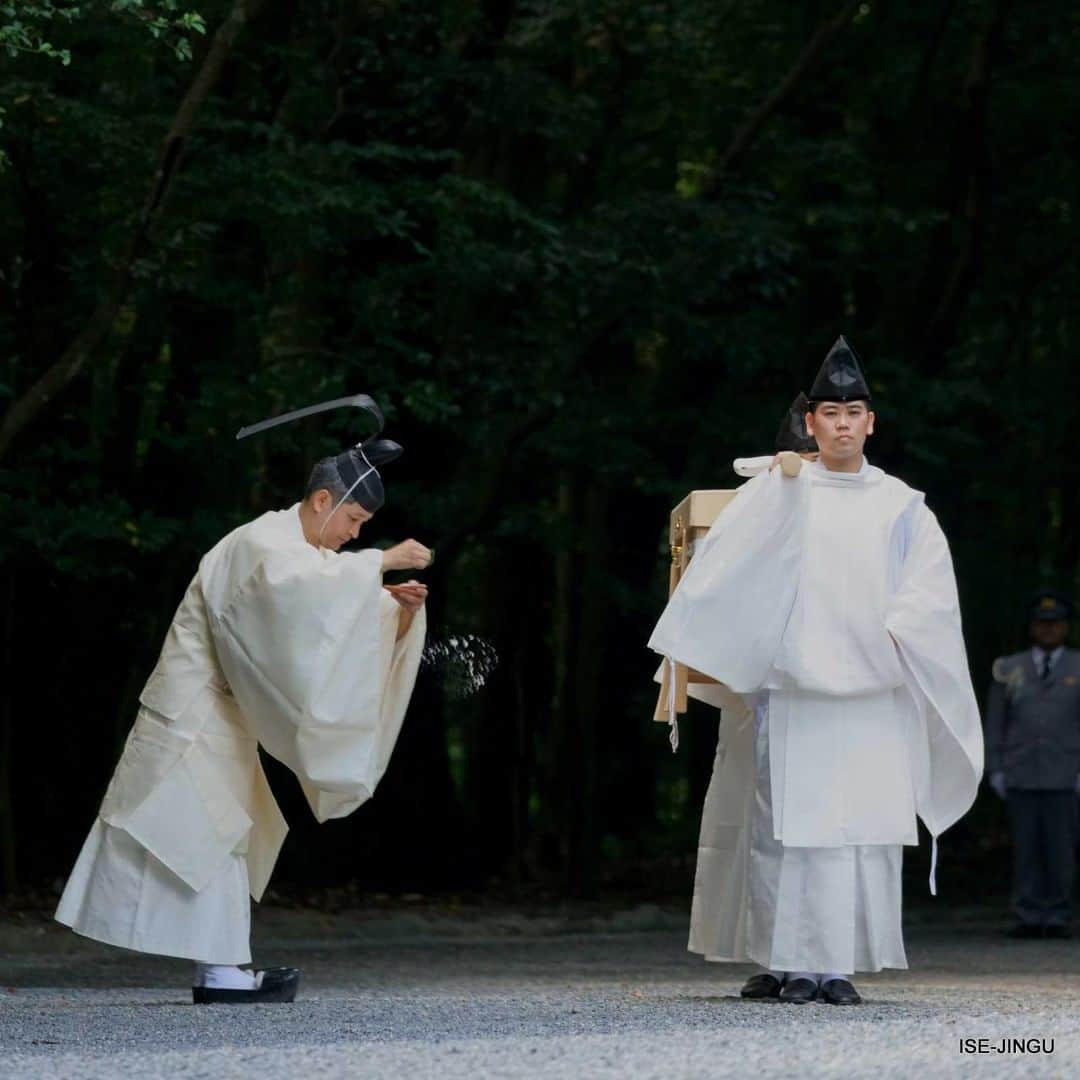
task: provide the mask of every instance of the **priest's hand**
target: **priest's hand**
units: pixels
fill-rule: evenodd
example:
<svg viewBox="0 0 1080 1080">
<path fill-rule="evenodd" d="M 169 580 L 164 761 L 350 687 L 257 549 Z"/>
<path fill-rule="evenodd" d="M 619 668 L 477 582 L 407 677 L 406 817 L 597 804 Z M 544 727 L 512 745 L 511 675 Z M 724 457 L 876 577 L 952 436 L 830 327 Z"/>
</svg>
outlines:
<svg viewBox="0 0 1080 1080">
<path fill-rule="evenodd" d="M 428 590 L 427 586 L 417 581 L 410 581 L 399 585 L 384 586 L 394 599 L 406 612 L 414 613 L 422 607 L 426 601 Z"/>
<path fill-rule="evenodd" d="M 790 451 L 780 451 L 774 458 L 769 470 L 770 472 L 779 465 L 783 475 L 790 478 L 797 477 L 801 471 L 803 462 L 801 457 L 797 453 Z"/>
<path fill-rule="evenodd" d="M 426 600 L 428 590 L 426 586 L 416 581 L 410 581 L 401 585 L 385 587 L 401 608 L 398 617 L 398 626 L 395 640 L 399 641 L 407 634 L 411 627 L 416 614 L 423 606 Z"/>
<path fill-rule="evenodd" d="M 1007 798 L 1007 789 L 1005 781 L 1005 774 L 1001 771 L 994 771 L 989 774 L 988 778 L 988 782 L 993 791 L 1003 800 Z"/>
<path fill-rule="evenodd" d="M 382 568 L 384 572 L 392 570 L 425 569 L 433 562 L 433 554 L 431 550 L 416 540 L 408 539 L 388 549 L 383 552 Z"/>
</svg>

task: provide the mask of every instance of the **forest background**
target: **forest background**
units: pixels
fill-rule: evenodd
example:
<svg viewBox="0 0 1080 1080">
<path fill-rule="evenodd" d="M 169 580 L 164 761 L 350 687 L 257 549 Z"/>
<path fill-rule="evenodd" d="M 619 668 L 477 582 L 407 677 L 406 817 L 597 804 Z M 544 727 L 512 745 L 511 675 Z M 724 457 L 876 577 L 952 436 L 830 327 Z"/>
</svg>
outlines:
<svg viewBox="0 0 1080 1080">
<path fill-rule="evenodd" d="M 433 635 L 481 634 L 501 656 L 489 685 L 466 698 L 426 671 L 378 796 L 349 819 L 316 828 L 290 776 L 275 768 L 271 777 L 293 826 L 274 887 L 561 897 L 633 892 L 688 897 L 699 812 L 716 744 L 716 714 L 694 708 L 676 756 L 653 715 L 655 659 L 643 645 L 667 592 L 667 510 L 691 488 L 733 486 L 732 457 L 769 452 L 782 413 L 840 332 L 861 352 L 879 413 L 870 458 L 925 492 L 953 545 L 973 677 L 981 697 L 994 655 L 1025 647 L 1025 604 L 1036 585 L 1080 585 L 1080 454 L 1076 454 L 1077 226 L 1080 17 L 1076 5 L 1046 0 L 867 0 L 162 0 L 0 3 L 0 469 L 3 702 L 0 735 L 0 893 L 52 887 L 69 871 L 133 719 L 137 696 L 200 555 L 234 525 L 297 499 L 311 462 L 362 435 L 356 416 L 332 415 L 237 444 L 238 427 L 283 410 L 362 390 L 377 397 L 407 455 L 387 470 L 388 504 L 363 535 L 380 546 L 411 535 L 437 548 L 429 616 Z M 941 892 L 962 899 L 1005 888 L 1003 808 L 986 793 L 942 843 Z M 912 895 L 924 894 L 925 846 L 906 860 Z"/>
</svg>

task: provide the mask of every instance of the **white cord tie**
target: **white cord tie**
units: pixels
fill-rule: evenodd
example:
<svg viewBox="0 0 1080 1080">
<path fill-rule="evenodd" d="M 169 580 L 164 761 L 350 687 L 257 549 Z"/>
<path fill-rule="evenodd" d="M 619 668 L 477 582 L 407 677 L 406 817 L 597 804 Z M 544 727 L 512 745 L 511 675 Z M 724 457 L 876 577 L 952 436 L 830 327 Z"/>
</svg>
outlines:
<svg viewBox="0 0 1080 1080">
<path fill-rule="evenodd" d="M 367 471 L 358 477 L 337 503 L 324 521 L 318 533 L 318 539 L 320 547 L 322 546 L 322 536 L 325 529 L 330 520 L 337 511 L 344 503 L 355 488 L 370 474 L 377 471 L 367 458 L 360 443 L 354 448 L 358 450 L 365 463 L 369 466 Z"/>
<path fill-rule="evenodd" d="M 673 753 L 677 751 L 679 743 L 679 732 L 676 711 L 676 664 L 673 658 L 668 656 L 669 674 L 668 713 L 669 733 L 669 739 Z"/>
</svg>

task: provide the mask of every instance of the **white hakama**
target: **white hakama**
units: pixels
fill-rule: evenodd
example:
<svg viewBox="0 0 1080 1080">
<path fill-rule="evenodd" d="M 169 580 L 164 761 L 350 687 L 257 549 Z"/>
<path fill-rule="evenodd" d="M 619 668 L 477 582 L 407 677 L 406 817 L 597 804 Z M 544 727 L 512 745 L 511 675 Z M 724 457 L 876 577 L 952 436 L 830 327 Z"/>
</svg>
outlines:
<svg viewBox="0 0 1080 1080">
<path fill-rule="evenodd" d="M 900 844 L 839 844 L 827 847 L 787 846 L 778 839 L 774 816 L 768 706 L 760 703 L 753 714 L 738 715 L 733 708 L 723 719 L 713 774 L 705 801 L 696 869 L 689 949 L 711 961 L 754 962 L 772 970 L 849 973 L 907 967 L 901 928 L 901 882 L 902 848 Z"/>
<path fill-rule="evenodd" d="M 231 854 L 213 878 L 198 892 L 189 887 L 123 830 L 106 824 L 99 817 L 94 824 L 71 874 L 55 919 L 82 935 L 108 944 L 152 954 L 185 958 L 206 963 L 238 965 L 250 962 L 250 896 L 246 862 L 240 853 Z"/>
<path fill-rule="evenodd" d="M 259 761 L 256 740 L 245 732 L 222 696 L 207 709 L 194 710 L 177 723 L 142 707 L 128 741 L 122 763 L 136 763 L 124 771 L 129 774 L 159 746 L 175 740 L 187 743 L 187 773 L 198 775 L 200 790 L 226 792 L 244 812 L 249 827 L 229 851 L 220 852 L 204 880 L 184 880 L 177 871 L 179 850 L 152 841 L 124 810 L 123 789 L 129 778 L 119 769 L 70 876 L 54 917 L 78 933 L 112 945 L 159 955 L 179 957 L 207 963 L 240 964 L 250 962 L 251 883 L 248 866 L 252 835 L 249 823 L 260 818 L 259 807 L 272 800 Z M 162 825 L 170 815 L 178 828 L 197 834 L 201 822 L 188 801 L 174 795 L 172 803 L 161 806 Z M 273 858 L 285 834 L 285 823 L 276 815 L 270 827 L 274 839 Z M 150 847 L 160 851 L 172 850 L 175 871 L 150 852 Z"/>
<path fill-rule="evenodd" d="M 902 844 L 851 844 L 829 847 L 796 847 L 783 844 L 775 835 L 770 760 L 769 722 L 767 716 L 755 722 L 755 780 L 749 830 L 749 902 L 746 958 L 770 970 L 845 973 L 907 967 L 901 927 L 901 886 Z"/>
</svg>

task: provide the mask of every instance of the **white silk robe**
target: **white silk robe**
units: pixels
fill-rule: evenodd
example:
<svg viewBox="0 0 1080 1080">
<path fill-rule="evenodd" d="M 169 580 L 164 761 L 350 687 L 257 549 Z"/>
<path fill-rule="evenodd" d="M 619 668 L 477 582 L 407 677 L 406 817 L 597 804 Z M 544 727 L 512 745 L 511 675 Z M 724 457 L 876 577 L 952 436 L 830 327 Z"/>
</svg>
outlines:
<svg viewBox="0 0 1080 1080">
<path fill-rule="evenodd" d="M 917 843 L 916 814 L 935 838 L 971 807 L 982 771 L 981 728 L 964 652 L 955 585 L 947 544 L 920 494 L 868 464 L 859 474 L 831 474 L 818 463 L 791 480 L 774 470 L 748 482 L 710 530 L 654 631 L 651 648 L 719 679 L 724 689 L 704 687 L 695 695 L 725 707 L 718 758 L 704 812 L 690 947 L 715 959 L 752 960 L 782 970 L 850 970 L 905 965 L 899 932 L 899 845 Z M 851 925 L 816 935 L 841 910 Z M 759 708 L 757 726 L 751 720 L 750 696 Z"/>
<path fill-rule="evenodd" d="M 260 898 L 288 830 L 262 773 L 258 745 L 295 772 L 318 821 L 345 816 L 370 798 L 388 763 L 412 691 L 424 641 L 425 615 L 419 611 L 406 635 L 397 642 L 399 605 L 382 589 L 381 552 L 337 553 L 306 543 L 296 505 L 287 511 L 271 512 L 229 534 L 205 556 L 173 620 L 157 664 L 141 694 L 138 715 L 95 822 L 65 888 L 55 917 L 83 935 L 126 948 L 214 963 L 243 963 L 249 961 L 250 896 Z"/>
</svg>

